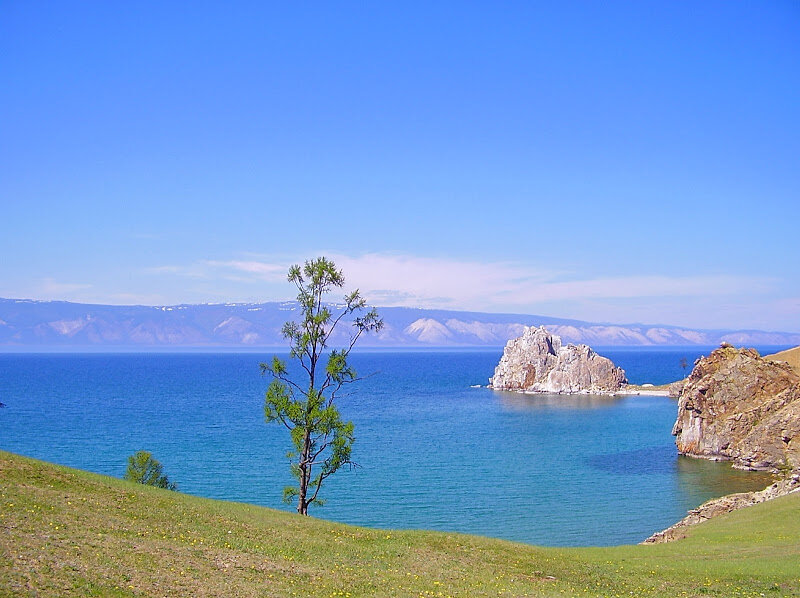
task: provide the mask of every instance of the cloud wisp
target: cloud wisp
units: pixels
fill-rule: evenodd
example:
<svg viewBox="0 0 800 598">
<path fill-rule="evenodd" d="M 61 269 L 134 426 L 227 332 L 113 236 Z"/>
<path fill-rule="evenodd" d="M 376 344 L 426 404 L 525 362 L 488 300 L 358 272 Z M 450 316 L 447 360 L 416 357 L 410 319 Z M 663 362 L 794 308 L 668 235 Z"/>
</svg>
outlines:
<svg viewBox="0 0 800 598">
<path fill-rule="evenodd" d="M 91 288 L 92 284 L 78 283 L 72 283 L 57 281 L 52 278 L 43 278 L 39 284 L 39 288 L 41 295 L 48 297 L 58 297 L 64 295 L 68 295 Z"/>
<path fill-rule="evenodd" d="M 391 254 L 371 253 L 358 256 L 329 254 L 344 272 L 349 288 L 359 288 L 364 296 L 376 305 L 495 311 L 535 309 L 537 305 L 594 300 L 714 297 L 767 292 L 773 285 L 769 279 L 734 275 L 682 276 L 647 275 L 581 278 L 569 273 L 506 262 L 485 262 Z M 254 285 L 265 284 L 282 295 L 268 299 L 284 299 L 295 291 L 285 280 L 290 261 L 251 258 L 246 260 L 207 260 L 183 268 L 163 267 L 151 271 Z"/>
</svg>

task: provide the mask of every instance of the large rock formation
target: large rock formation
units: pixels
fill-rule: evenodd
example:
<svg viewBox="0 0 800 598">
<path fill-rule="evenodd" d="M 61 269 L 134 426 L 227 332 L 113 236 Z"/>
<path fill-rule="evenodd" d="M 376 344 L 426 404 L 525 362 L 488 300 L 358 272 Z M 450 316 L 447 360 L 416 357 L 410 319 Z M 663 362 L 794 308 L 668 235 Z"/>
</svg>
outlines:
<svg viewBox="0 0 800 598">
<path fill-rule="evenodd" d="M 526 327 L 521 337 L 508 341 L 501 359 L 489 383 L 493 389 L 533 392 L 569 394 L 604 394 L 616 392 L 627 382 L 624 371 L 616 366 L 608 359 L 598 355 L 587 345 L 569 345 L 563 347 L 560 338 L 547 332 L 544 327 Z"/>
<path fill-rule="evenodd" d="M 677 420 L 673 429 L 678 449 L 681 454 L 706 458 L 733 461 L 734 466 L 747 469 L 772 469 L 784 467 L 800 468 L 800 376 L 787 363 L 763 358 L 753 349 L 736 349 L 726 344 L 709 355 L 698 360 L 690 376 L 686 379 L 679 396 Z"/>
</svg>

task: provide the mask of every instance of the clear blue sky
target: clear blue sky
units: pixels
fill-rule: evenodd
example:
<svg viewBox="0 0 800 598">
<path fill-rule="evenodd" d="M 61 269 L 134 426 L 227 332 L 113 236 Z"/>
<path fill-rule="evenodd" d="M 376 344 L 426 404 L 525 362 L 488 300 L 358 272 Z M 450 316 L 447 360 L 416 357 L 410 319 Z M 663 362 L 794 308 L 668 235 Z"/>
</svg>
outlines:
<svg viewBox="0 0 800 598">
<path fill-rule="evenodd" d="M 651 2 L 153 3 L 79 2 L 40 3 L 0 1 L 0 297 L 145 304 L 285 299 L 294 295 L 284 278 L 287 265 L 321 254 L 334 257 L 348 279 L 377 304 L 546 314 L 591 320 L 800 331 L 800 253 L 797 246 L 800 209 L 800 1 Z"/>
</svg>

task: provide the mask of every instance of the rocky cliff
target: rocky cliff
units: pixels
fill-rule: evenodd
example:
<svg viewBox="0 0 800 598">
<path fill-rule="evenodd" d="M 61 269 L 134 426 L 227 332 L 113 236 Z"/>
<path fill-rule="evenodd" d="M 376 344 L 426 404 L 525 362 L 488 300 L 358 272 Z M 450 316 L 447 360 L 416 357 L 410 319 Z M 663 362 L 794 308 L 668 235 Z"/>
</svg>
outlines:
<svg viewBox="0 0 800 598">
<path fill-rule="evenodd" d="M 679 452 L 686 455 L 715 459 L 733 461 L 734 466 L 747 469 L 773 469 L 783 467 L 800 468 L 800 376 L 787 363 L 763 358 L 753 349 L 736 349 L 729 345 L 724 344 L 709 355 L 698 360 L 691 374 L 685 381 L 678 400 L 678 415 L 673 430 Z"/>
<path fill-rule="evenodd" d="M 616 366 L 608 359 L 597 354 L 587 345 L 572 345 L 562 346 L 561 338 L 551 334 L 543 327 L 526 327 L 522 335 L 506 344 L 503 355 L 489 383 L 493 389 L 533 392 L 569 394 L 581 393 L 590 394 L 604 394 L 616 392 L 627 382 L 624 371 Z"/>
</svg>

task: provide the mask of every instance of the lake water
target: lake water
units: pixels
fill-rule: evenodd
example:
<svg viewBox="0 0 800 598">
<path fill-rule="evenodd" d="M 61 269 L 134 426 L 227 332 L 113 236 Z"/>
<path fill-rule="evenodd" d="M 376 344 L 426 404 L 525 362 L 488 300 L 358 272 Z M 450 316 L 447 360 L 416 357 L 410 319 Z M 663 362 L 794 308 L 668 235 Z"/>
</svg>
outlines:
<svg viewBox="0 0 800 598">
<path fill-rule="evenodd" d="M 765 487 L 769 479 L 763 474 L 735 471 L 727 464 L 678 457 L 670 431 L 676 416 L 676 401 L 663 397 L 530 396 L 471 387 L 486 384 L 503 351 L 355 353 L 353 361 L 360 374 L 371 374 L 338 402 L 344 418 L 354 421 L 357 440 L 352 454 L 361 467 L 329 478 L 321 493 L 329 502 L 311 513 L 318 517 L 379 528 L 420 528 L 464 532 L 551 546 L 608 545 L 637 542 L 680 519 L 687 510 L 714 496 Z M 0 400 L 7 405 L 0 412 L 0 449 L 121 478 L 129 455 L 140 449 L 150 450 L 182 492 L 285 509 L 294 508 L 281 503 L 282 487 L 291 483 L 285 456 L 290 444 L 284 427 L 263 422 L 263 397 L 268 381 L 260 375 L 258 365 L 271 354 L 0 354 Z M 684 377 L 679 358 L 693 360 L 710 349 L 600 350 L 625 369 L 632 383 L 663 383 Z"/>
</svg>

